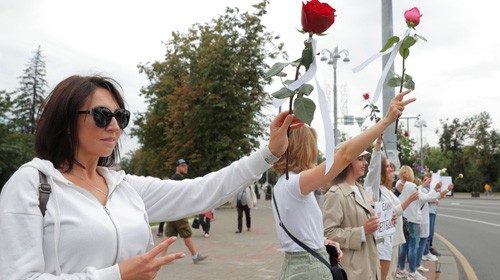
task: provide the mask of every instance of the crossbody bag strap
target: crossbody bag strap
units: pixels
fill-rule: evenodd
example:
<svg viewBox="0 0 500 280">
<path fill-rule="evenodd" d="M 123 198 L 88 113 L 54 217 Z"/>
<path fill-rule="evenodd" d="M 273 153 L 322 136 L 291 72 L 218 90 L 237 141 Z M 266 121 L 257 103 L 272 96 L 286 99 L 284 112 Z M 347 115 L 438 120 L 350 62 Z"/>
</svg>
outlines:
<svg viewBox="0 0 500 280">
<path fill-rule="evenodd" d="M 39 189 L 38 187 L 39 193 L 39 208 L 43 216 L 45 215 L 47 203 L 49 199 L 51 191 L 51 185 L 48 183 L 46 175 L 43 172 L 39 171 Z"/>
<path fill-rule="evenodd" d="M 290 233 L 283 223 L 281 219 L 279 211 L 277 205 L 274 193 L 274 188 L 272 198 L 277 214 L 279 220 L 279 224 L 291 239 L 297 244 L 309 253 L 315 257 L 330 269 L 331 271 L 335 271 L 335 269 L 331 266 L 329 262 L 324 259 L 321 255 L 303 243 Z"/>
</svg>

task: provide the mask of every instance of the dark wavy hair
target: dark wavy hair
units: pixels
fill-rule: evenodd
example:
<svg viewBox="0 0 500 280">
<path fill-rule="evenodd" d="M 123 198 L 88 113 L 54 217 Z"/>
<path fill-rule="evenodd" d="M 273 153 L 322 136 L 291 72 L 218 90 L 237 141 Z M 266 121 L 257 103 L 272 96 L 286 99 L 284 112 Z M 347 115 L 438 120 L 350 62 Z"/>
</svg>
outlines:
<svg viewBox="0 0 500 280">
<path fill-rule="evenodd" d="M 96 89 L 100 88 L 108 90 L 118 104 L 120 108 L 125 108 L 124 100 L 119 90 L 121 87 L 114 79 L 100 76 L 78 76 L 74 75 L 67 78 L 59 83 L 52 91 L 49 95 L 37 124 L 35 140 L 35 146 L 36 156 L 42 159 L 51 161 L 55 167 L 67 171 L 71 170 L 73 166 L 77 162 L 75 157 L 79 143 L 78 142 L 77 120 L 78 116 L 77 112 L 81 109 L 87 100 L 92 97 Z M 100 157 L 98 161 L 98 166 L 110 166 L 114 165 L 119 157 L 119 147 L 117 145 L 109 156 L 105 157 Z"/>
</svg>

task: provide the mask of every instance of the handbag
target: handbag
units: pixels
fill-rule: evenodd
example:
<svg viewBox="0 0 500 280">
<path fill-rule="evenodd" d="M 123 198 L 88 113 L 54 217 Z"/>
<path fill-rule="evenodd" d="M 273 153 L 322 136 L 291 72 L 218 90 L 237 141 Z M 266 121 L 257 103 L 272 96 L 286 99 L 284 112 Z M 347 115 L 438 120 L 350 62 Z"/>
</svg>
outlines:
<svg viewBox="0 0 500 280">
<path fill-rule="evenodd" d="M 402 217 L 403 223 L 403 233 L 406 241 L 407 239 L 408 241 L 409 235 L 408 220 L 404 216 Z"/>
<path fill-rule="evenodd" d="M 194 219 L 191 226 L 196 229 L 198 229 L 200 227 L 200 223 L 198 219 L 198 217 L 194 218 Z"/>
<path fill-rule="evenodd" d="M 320 254 L 309 247 L 299 240 L 294 236 L 290 233 L 283 223 L 281 219 L 274 194 L 272 196 L 273 201 L 279 221 L 280 226 L 287 234 L 292 240 L 306 251 L 312 255 L 329 268 L 332 274 L 333 280 L 348 280 L 347 275 L 345 271 L 342 267 L 338 262 L 337 258 L 338 258 L 336 247 L 332 245 L 325 245 L 326 250 L 329 255 L 329 262 L 324 259 Z"/>
</svg>

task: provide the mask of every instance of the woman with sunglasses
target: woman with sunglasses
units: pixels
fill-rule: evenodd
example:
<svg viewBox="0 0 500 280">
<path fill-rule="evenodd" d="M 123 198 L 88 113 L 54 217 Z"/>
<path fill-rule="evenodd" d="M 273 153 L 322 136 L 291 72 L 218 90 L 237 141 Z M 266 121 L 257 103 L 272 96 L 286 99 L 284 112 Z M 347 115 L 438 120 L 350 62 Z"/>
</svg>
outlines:
<svg viewBox="0 0 500 280">
<path fill-rule="evenodd" d="M 261 174 L 273 165 L 286 150 L 288 144 L 287 129 L 299 127 L 303 124 L 286 112 L 279 114 L 270 124 L 270 139 L 268 145 L 220 170 L 198 178 L 179 181 L 130 175 L 110 169 L 118 157 L 118 141 L 124 128 L 128 125 L 130 114 L 125 108 L 123 99 L 114 80 L 96 76 L 72 76 L 59 83 L 51 93 L 38 122 L 35 147 L 37 157 L 19 168 L 4 186 L 0 198 L 0 279 L 152 279 L 162 266 L 185 255 L 181 252 L 162 255 L 174 241 L 175 237 L 168 238 L 152 249 L 153 239 L 148 223 L 177 219 L 214 208 L 224 203 L 246 186 L 260 178 Z M 45 178 L 51 189 L 45 212 L 39 206 L 41 178 Z"/>
</svg>

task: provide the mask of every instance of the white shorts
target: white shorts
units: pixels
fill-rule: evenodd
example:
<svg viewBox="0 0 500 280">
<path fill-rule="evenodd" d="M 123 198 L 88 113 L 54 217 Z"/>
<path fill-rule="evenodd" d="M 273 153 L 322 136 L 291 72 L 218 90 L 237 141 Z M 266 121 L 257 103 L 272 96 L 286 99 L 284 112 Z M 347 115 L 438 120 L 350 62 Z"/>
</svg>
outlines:
<svg viewBox="0 0 500 280">
<path fill-rule="evenodd" d="M 391 261 L 392 253 L 392 243 L 393 235 L 384 237 L 384 241 L 377 244 L 377 248 L 379 259 L 380 260 L 382 260 Z"/>
</svg>

